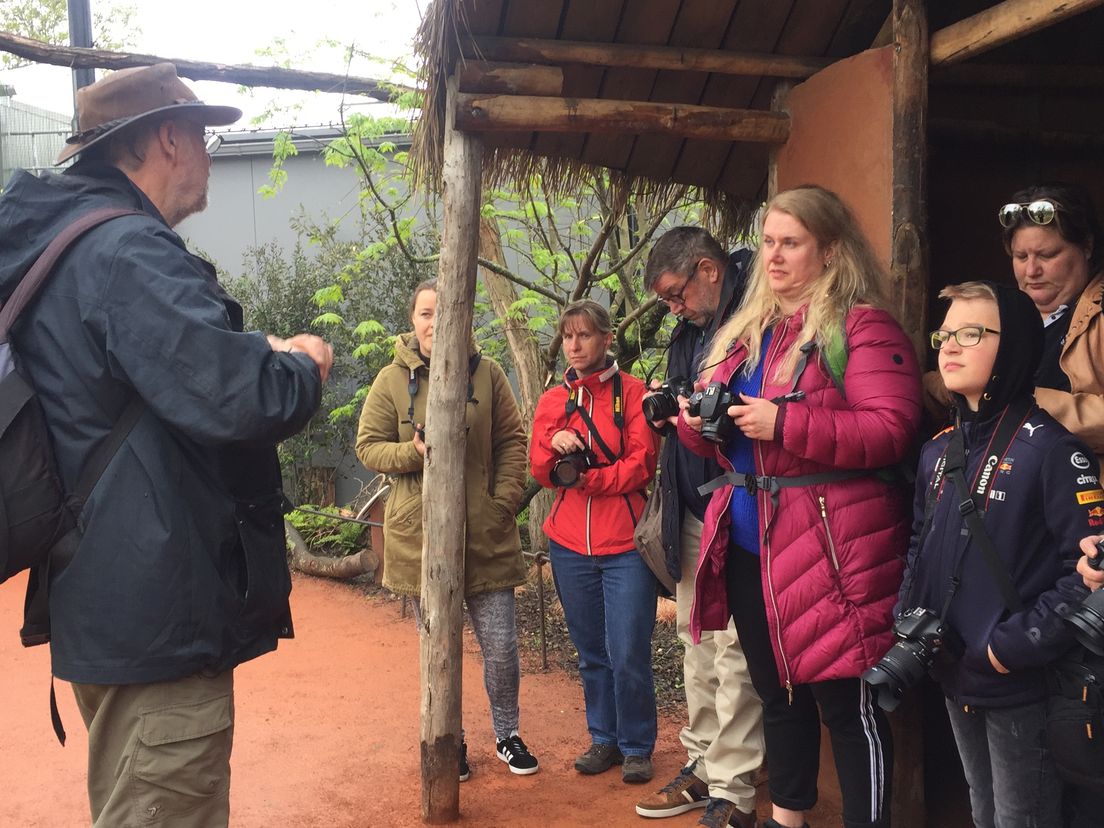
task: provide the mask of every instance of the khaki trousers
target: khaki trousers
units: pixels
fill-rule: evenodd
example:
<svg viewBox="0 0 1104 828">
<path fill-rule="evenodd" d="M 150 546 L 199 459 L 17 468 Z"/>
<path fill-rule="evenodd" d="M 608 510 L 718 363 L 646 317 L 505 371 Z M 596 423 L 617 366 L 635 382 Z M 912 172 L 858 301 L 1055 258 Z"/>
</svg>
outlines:
<svg viewBox="0 0 1104 828">
<path fill-rule="evenodd" d="M 93 828 L 137 828 L 141 826 L 170 826 L 174 828 L 216 828 L 229 825 L 230 758 L 234 723 L 233 670 L 214 676 L 197 675 L 174 681 L 133 685 L 73 684 L 76 700 L 89 734 L 88 788 Z"/>
<path fill-rule="evenodd" d="M 694 774 L 709 786 L 710 796 L 734 802 L 741 811 L 755 811 L 754 775 L 763 762 L 762 706 L 751 682 L 745 658 L 733 622 L 723 631 L 703 631 L 698 645 L 692 643 L 688 630 L 703 523 L 687 513 L 683 521 L 681 540 L 681 578 L 676 588 L 677 632 L 684 645 L 684 677 L 689 723 L 680 733 L 680 739 L 694 767 Z"/>
</svg>

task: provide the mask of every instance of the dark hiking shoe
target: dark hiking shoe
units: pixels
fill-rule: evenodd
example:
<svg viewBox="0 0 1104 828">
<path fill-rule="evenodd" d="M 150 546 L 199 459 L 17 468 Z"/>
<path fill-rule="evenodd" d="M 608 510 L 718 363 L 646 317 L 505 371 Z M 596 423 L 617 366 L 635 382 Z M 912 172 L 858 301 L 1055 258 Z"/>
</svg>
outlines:
<svg viewBox="0 0 1104 828">
<path fill-rule="evenodd" d="M 465 782 L 470 778 L 471 772 L 467 757 L 467 747 L 466 742 L 462 742 L 459 751 L 459 782 Z"/>
<path fill-rule="evenodd" d="M 705 812 L 697 824 L 709 828 L 756 828 L 756 814 L 739 811 L 735 803 L 719 798 L 710 798 Z M 769 819 L 768 823 L 774 821 Z"/>
<path fill-rule="evenodd" d="M 573 765 L 578 772 L 590 775 L 602 773 L 606 771 L 615 764 L 621 764 L 625 759 L 616 745 L 609 745 L 592 743 L 586 752 L 578 757 Z"/>
<path fill-rule="evenodd" d="M 528 775 L 536 773 L 539 768 L 538 761 L 529 751 L 520 736 L 516 734 L 504 739 L 498 740 L 496 744 L 496 755 L 509 766 L 511 773 L 522 775 Z"/>
<path fill-rule="evenodd" d="M 630 755 L 624 757 L 622 768 L 622 781 L 631 784 L 641 784 L 650 781 L 653 777 L 653 765 L 649 756 Z"/>
<path fill-rule="evenodd" d="M 694 775 L 693 770 L 694 764 L 692 763 L 682 769 L 674 779 L 656 792 L 636 804 L 636 813 L 642 817 L 653 818 L 661 818 L 681 814 L 693 809 L 706 807 L 709 798 L 708 786 Z"/>
</svg>

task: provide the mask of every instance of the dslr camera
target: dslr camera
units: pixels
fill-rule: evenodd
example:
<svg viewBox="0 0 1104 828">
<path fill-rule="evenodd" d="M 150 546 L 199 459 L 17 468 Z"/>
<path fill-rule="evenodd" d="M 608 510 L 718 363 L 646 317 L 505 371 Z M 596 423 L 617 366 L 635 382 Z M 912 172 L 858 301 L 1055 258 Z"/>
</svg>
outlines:
<svg viewBox="0 0 1104 828">
<path fill-rule="evenodd" d="M 670 417 L 678 414 L 680 409 L 678 401 L 679 396 L 689 397 L 694 393 L 692 381 L 680 376 L 667 379 L 652 395 L 644 398 L 642 402 L 643 413 L 648 420 L 652 421 L 665 420 Z"/>
<path fill-rule="evenodd" d="M 735 423 L 726 411 L 730 406 L 742 404 L 742 400 L 736 395 L 732 394 L 723 382 L 711 382 L 706 388 L 691 395 L 689 399 L 689 415 L 702 418 L 701 435 L 704 439 L 720 444 L 727 442 L 735 428 Z"/>
<path fill-rule="evenodd" d="M 567 488 L 573 487 L 578 483 L 580 474 L 588 469 L 599 466 L 597 456 L 589 449 L 571 452 L 562 456 L 557 460 L 550 473 L 550 480 L 556 487 Z"/>
<path fill-rule="evenodd" d="M 1074 634 L 1080 644 L 1097 655 L 1104 656 L 1104 588 L 1090 593 L 1083 601 L 1079 607 L 1068 614 L 1065 619 L 1073 628 Z M 1104 568 L 1104 540 L 1096 543 L 1097 557 L 1088 559 L 1089 566 L 1098 571 Z"/>
<path fill-rule="evenodd" d="M 941 663 L 950 664 L 960 658 L 964 651 L 963 640 L 934 611 L 923 608 L 912 608 L 903 612 L 894 624 L 893 631 L 898 640 L 878 663 L 862 674 L 862 679 L 875 690 L 878 705 L 889 713 L 899 705 L 904 690 L 918 683 L 938 659 Z"/>
</svg>

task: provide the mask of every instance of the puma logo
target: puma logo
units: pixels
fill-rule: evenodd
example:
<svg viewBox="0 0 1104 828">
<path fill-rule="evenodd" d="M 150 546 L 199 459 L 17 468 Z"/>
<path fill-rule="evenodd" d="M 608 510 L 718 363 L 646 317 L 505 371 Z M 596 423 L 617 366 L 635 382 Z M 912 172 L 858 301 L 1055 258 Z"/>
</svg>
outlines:
<svg viewBox="0 0 1104 828">
<path fill-rule="evenodd" d="M 1033 436 L 1035 431 L 1039 428 L 1043 427 L 1045 424 L 1036 425 L 1032 425 L 1029 423 L 1024 423 L 1023 428 L 1029 430 L 1029 436 Z"/>
</svg>

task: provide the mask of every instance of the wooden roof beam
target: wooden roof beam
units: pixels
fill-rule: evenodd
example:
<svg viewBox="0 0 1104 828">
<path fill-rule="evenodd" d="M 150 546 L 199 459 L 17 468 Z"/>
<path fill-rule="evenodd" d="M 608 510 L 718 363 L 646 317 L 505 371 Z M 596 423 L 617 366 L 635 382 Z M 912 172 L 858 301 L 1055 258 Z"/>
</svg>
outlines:
<svg viewBox="0 0 1104 828">
<path fill-rule="evenodd" d="M 460 92 L 512 94 L 557 97 L 563 93 L 563 70 L 557 66 L 551 66 L 480 61 L 466 61 L 457 66 L 457 75 Z"/>
<path fill-rule="evenodd" d="M 719 74 L 792 78 L 806 78 L 831 64 L 832 60 L 816 57 L 798 57 L 761 53 L 635 45 L 629 44 L 487 37 L 475 37 L 462 42 L 463 55 L 469 59 L 564 65 L 577 64 L 582 65 L 655 70 L 705 72 Z"/>
<path fill-rule="evenodd" d="M 932 65 L 938 65 L 959 62 L 1104 4 L 1104 0 L 1006 0 L 1000 3 L 933 33 L 930 40 Z"/>
<path fill-rule="evenodd" d="M 741 141 L 780 144 L 788 139 L 790 118 L 785 113 L 690 105 L 595 99 L 571 99 L 510 95 L 459 94 L 456 99 L 455 123 L 458 130 L 473 132 L 531 132 L 628 134 L 661 133 L 677 137 L 725 141 Z"/>
</svg>

